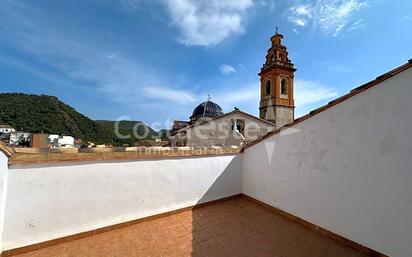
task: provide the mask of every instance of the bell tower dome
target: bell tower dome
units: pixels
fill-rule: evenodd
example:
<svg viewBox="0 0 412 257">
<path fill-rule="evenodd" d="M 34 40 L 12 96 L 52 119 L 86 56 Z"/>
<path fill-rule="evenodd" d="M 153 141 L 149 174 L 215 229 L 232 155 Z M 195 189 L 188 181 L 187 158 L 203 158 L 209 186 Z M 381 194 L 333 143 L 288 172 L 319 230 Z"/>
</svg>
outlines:
<svg viewBox="0 0 412 257">
<path fill-rule="evenodd" d="M 267 50 L 266 60 L 259 74 L 261 83 L 261 94 L 259 112 L 260 110 L 260 118 L 267 120 L 275 124 L 277 129 L 289 123 L 293 122 L 294 118 L 294 94 L 293 90 L 294 86 L 294 74 L 295 70 L 294 65 L 288 57 L 287 49 L 283 44 L 283 35 L 279 34 L 276 27 L 276 33 L 271 38 L 271 47 Z"/>
</svg>

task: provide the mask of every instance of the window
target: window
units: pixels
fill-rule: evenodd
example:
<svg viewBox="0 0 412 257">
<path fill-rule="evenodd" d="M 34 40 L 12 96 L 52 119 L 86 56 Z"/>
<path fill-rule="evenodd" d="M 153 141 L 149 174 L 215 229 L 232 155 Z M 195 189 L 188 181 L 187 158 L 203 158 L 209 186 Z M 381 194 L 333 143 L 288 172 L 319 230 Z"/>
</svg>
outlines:
<svg viewBox="0 0 412 257">
<path fill-rule="evenodd" d="M 235 130 L 235 126 L 236 126 L 236 130 L 240 132 L 242 135 L 244 132 L 245 124 L 245 120 L 241 119 L 235 119 L 237 120 L 232 119 L 232 127 L 231 125 L 232 130 Z"/>
<path fill-rule="evenodd" d="M 266 64 L 270 65 L 268 64 L 271 64 L 274 60 L 275 58 L 273 54 L 271 54 L 267 57 Z"/>
<path fill-rule="evenodd" d="M 265 85 L 265 89 L 266 95 L 270 95 L 271 89 L 271 81 L 269 80 L 267 80 Z"/>
<path fill-rule="evenodd" d="M 281 95 L 286 96 L 287 96 L 289 92 L 288 93 L 289 89 L 288 80 L 287 78 L 282 78 L 281 83 Z"/>
</svg>

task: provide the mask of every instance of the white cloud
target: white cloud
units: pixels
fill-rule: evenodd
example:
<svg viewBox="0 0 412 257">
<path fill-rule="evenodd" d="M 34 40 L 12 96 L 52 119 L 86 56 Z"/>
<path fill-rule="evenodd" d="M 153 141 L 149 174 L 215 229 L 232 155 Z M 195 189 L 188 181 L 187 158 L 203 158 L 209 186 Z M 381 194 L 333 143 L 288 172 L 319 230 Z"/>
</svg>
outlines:
<svg viewBox="0 0 412 257">
<path fill-rule="evenodd" d="M 288 13 L 288 20 L 298 26 L 305 27 L 309 22 L 312 18 L 313 9 L 311 5 L 309 4 L 299 4 L 293 6 L 289 8 Z"/>
<path fill-rule="evenodd" d="M 156 99 L 164 100 L 168 101 L 173 102 L 176 104 L 183 104 L 183 105 L 188 103 L 192 104 L 194 102 L 199 101 L 191 92 L 183 90 L 178 90 L 166 87 L 154 86 L 150 86 L 152 87 L 145 87 L 143 90 L 143 95 L 149 98 Z"/>
<path fill-rule="evenodd" d="M 168 85 L 176 81 L 174 76 L 163 72 L 161 76 L 159 71 L 141 61 L 135 56 L 130 56 L 127 51 L 113 46 L 108 42 L 100 42 L 92 37 L 85 37 L 69 31 L 63 31 L 53 24 L 45 22 L 37 17 L 41 12 L 34 11 L 29 7 L 6 4 L 0 10 L 0 17 L 13 25 L 13 29 L 2 38 L 4 44 L 12 45 L 31 57 L 35 60 L 44 64 L 50 69 L 62 74 L 61 79 L 57 79 L 52 73 L 39 67 L 33 68 L 29 64 L 19 63 L 18 60 L 0 58 L 0 62 L 6 60 L 8 65 L 12 65 L 16 68 L 51 82 L 52 86 L 59 87 L 66 86 L 85 93 L 91 92 L 104 95 L 111 101 L 134 108 L 154 102 L 144 94 L 151 85 Z M 178 94 L 184 93 L 169 86 L 168 91 L 162 90 L 158 94 L 160 99 L 167 100 L 165 94 L 182 99 L 187 102 L 192 100 L 190 94 Z M 30 25 L 24 20 L 31 20 Z"/>
<path fill-rule="evenodd" d="M 220 66 L 220 72 L 224 75 L 228 75 L 232 73 L 236 73 L 236 69 L 230 65 L 224 64 Z"/>
<path fill-rule="evenodd" d="M 235 1 L 231 0 L 167 0 L 168 9 L 172 19 L 172 24 L 178 27 L 181 31 L 179 41 L 186 45 L 212 46 L 219 43 L 233 33 L 241 33 L 244 29 L 243 24 L 247 9 L 253 5 L 252 0 L 239 0 Z"/>
<path fill-rule="evenodd" d="M 338 93 L 332 88 L 327 87 L 317 82 L 312 81 L 308 80 L 295 80 L 295 90 L 294 88 L 295 96 L 295 103 L 296 107 L 301 107 L 310 104 L 316 103 L 322 100 L 330 99 L 338 96 Z"/>
<path fill-rule="evenodd" d="M 322 31 L 327 34 L 332 34 L 336 36 L 340 34 L 342 30 L 348 23 L 351 20 L 353 12 L 357 11 L 367 6 L 366 2 L 362 2 L 358 0 L 332 1 L 324 1 L 320 8 L 319 24 Z"/>
<path fill-rule="evenodd" d="M 367 6 L 367 2 L 360 0 L 319 0 L 315 3 L 296 3 L 288 9 L 287 14 L 288 20 L 297 26 L 305 27 L 312 23 L 312 27 L 317 27 L 326 35 L 339 36 L 352 21 L 354 13 Z M 358 19 L 358 21 L 352 23 L 351 27 L 347 29 L 349 32 L 363 27 L 363 19 Z"/>
<path fill-rule="evenodd" d="M 361 19 L 357 20 L 358 21 L 352 23 L 350 27 L 348 28 L 348 32 L 353 32 L 362 28 L 365 27 L 365 23 L 363 19 Z"/>
</svg>

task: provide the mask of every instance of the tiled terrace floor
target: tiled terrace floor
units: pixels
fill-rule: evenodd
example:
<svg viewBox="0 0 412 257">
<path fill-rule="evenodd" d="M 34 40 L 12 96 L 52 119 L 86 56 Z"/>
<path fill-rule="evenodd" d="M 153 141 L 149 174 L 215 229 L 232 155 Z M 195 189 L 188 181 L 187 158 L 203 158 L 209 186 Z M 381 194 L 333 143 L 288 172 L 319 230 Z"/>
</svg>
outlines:
<svg viewBox="0 0 412 257">
<path fill-rule="evenodd" d="M 259 257 L 267 256 L 282 257 L 342 257 L 367 256 L 337 242 L 311 231 L 244 198 L 237 198 L 231 200 L 162 218 L 152 220 L 89 237 L 19 255 L 19 257 L 104 257 L 164 257 L 187 256 L 246 257 L 254 256 Z"/>
</svg>

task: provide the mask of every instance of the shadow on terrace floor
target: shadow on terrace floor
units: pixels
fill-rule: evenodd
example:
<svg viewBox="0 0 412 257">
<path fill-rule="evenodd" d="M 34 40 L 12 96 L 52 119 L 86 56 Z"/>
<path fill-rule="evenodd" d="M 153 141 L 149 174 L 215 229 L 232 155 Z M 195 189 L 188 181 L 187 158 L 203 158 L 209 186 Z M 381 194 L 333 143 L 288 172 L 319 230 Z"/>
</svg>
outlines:
<svg viewBox="0 0 412 257">
<path fill-rule="evenodd" d="M 225 201 L 219 202 L 160 218 L 154 219 L 107 232 L 68 242 L 19 255 L 19 257 L 196 257 L 261 257 L 265 256 L 282 257 L 360 257 L 365 255 L 317 233 L 309 230 L 245 198 L 238 196 Z M 233 167 L 229 167 L 213 184 L 199 202 L 203 204 L 222 192 L 228 184 Z"/>
</svg>

